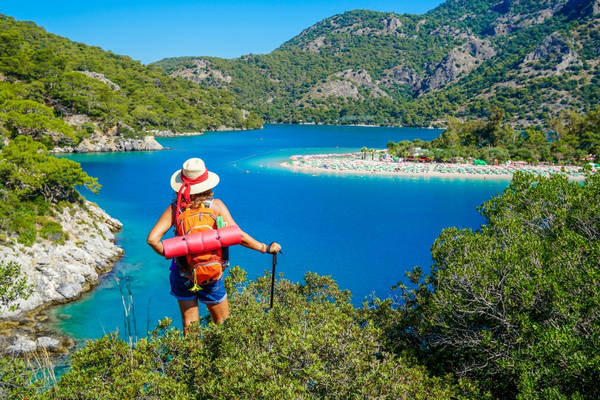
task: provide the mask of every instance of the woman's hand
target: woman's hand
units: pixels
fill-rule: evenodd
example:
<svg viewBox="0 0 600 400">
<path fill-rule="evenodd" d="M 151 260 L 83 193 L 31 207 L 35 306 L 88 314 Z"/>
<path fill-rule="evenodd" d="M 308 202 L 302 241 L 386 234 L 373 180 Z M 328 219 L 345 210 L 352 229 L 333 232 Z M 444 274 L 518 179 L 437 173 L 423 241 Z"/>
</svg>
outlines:
<svg viewBox="0 0 600 400">
<path fill-rule="evenodd" d="M 276 254 L 280 252 L 281 250 L 281 245 L 275 242 L 273 242 L 267 247 L 267 251 L 266 252 L 270 254 Z"/>
</svg>

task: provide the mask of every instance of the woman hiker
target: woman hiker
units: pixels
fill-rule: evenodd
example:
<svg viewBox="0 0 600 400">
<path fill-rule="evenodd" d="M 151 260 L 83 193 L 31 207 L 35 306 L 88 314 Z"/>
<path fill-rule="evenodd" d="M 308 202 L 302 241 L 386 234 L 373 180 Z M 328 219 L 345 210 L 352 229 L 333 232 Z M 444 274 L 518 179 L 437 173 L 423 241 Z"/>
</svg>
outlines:
<svg viewBox="0 0 600 400">
<path fill-rule="evenodd" d="M 198 158 L 191 158 L 184 162 L 183 167 L 172 175 L 170 183 L 172 188 L 177 194 L 176 200 L 166 208 L 148 235 L 147 242 L 158 254 L 163 255 L 164 251 L 161 241 L 163 235 L 174 225 L 177 236 L 183 235 L 195 229 L 199 231 L 217 228 L 217 222 L 224 222 L 225 227 L 236 225 L 224 202 L 213 197 L 212 189 L 219 183 L 219 176 L 207 170 L 203 161 Z M 206 305 L 214 322 L 221 323 L 229 316 L 229 307 L 223 280 L 225 263 L 221 249 L 181 257 L 172 261 L 170 276 L 171 294 L 178 300 L 183 322 L 184 334 L 191 323 L 199 320 L 198 301 Z M 269 245 L 258 241 L 243 231 L 241 245 L 263 253 L 279 253 L 281 246 L 274 242 Z"/>
</svg>

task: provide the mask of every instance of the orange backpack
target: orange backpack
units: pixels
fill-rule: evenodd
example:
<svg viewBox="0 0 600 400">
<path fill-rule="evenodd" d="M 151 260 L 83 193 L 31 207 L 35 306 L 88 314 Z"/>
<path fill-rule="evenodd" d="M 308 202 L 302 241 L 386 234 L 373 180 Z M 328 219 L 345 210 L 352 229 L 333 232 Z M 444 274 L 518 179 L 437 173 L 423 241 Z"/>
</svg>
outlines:
<svg viewBox="0 0 600 400">
<path fill-rule="evenodd" d="M 194 287 L 190 291 L 196 291 L 201 289 L 198 285 L 215 280 L 223 273 L 223 261 L 221 248 L 215 250 L 201 253 L 191 254 L 186 256 L 187 266 L 183 271 L 193 281 Z M 201 208 L 187 208 L 180 213 L 175 223 L 177 235 L 182 236 L 206 231 L 217 228 L 217 217 L 212 207 L 212 200 L 207 200 L 202 203 Z"/>
</svg>

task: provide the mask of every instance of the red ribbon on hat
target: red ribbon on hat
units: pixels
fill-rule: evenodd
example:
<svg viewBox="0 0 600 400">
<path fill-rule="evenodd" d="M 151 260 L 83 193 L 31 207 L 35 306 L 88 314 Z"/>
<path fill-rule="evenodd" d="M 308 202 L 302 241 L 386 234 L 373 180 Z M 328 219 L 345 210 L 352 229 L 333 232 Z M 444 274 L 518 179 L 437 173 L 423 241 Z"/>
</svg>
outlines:
<svg viewBox="0 0 600 400">
<path fill-rule="evenodd" d="M 183 183 L 178 192 L 177 198 L 177 202 L 175 214 L 175 220 L 177 220 L 179 216 L 181 206 L 186 207 L 190 204 L 191 200 L 190 195 L 191 190 L 191 186 L 197 184 L 204 182 L 208 179 L 208 169 L 203 174 L 193 179 L 185 176 L 181 170 L 180 177 Z M 182 201 L 182 194 L 183 198 L 184 201 Z"/>
</svg>

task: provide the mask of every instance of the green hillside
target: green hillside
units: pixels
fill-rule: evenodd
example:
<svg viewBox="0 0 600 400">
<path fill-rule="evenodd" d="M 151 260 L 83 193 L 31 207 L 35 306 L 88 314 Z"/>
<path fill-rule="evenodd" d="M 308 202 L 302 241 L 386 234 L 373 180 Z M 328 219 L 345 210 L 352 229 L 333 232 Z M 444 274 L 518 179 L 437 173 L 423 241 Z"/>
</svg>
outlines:
<svg viewBox="0 0 600 400">
<path fill-rule="evenodd" d="M 242 105 L 275 122 L 308 122 L 416 125 L 444 125 L 448 117 L 466 118 L 487 116 L 495 105 L 504 109 L 509 119 L 519 126 L 534 125 L 556 116 L 563 110 L 589 111 L 600 97 L 599 80 L 600 35 L 598 31 L 600 5 L 591 0 L 500 1 L 496 0 L 463 1 L 449 0 L 424 15 L 403 15 L 362 10 L 351 11 L 328 18 L 310 27 L 269 54 L 244 56 L 230 60 L 208 57 L 186 57 L 161 60 L 155 64 L 171 75 L 184 77 L 209 87 L 230 88 Z"/>
<path fill-rule="evenodd" d="M 253 114 L 249 115 L 237 107 L 230 93 L 213 88 L 201 88 L 190 82 L 169 77 L 157 68 L 144 66 L 140 62 L 52 34 L 30 22 L 15 21 L 12 17 L 0 15 L 0 129 L 3 136 L 11 138 L 22 134 L 31 136 L 47 145 L 75 143 L 95 130 L 106 132 L 112 129 L 125 136 L 133 136 L 145 130 L 156 129 L 169 129 L 175 131 L 213 130 L 222 127 L 252 128 L 261 126 L 261 121 Z"/>
</svg>

